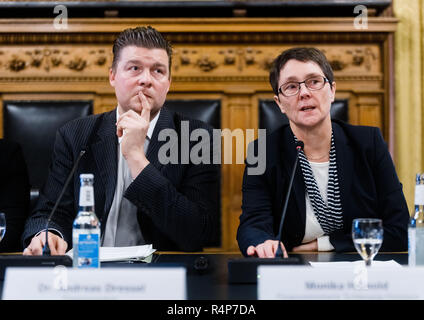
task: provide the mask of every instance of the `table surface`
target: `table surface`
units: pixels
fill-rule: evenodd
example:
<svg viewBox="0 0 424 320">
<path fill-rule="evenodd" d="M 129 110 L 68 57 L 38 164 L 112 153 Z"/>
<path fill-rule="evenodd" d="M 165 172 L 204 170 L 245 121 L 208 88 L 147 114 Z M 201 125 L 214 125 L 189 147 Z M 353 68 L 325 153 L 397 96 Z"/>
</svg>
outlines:
<svg viewBox="0 0 424 320">
<path fill-rule="evenodd" d="M 126 268 L 139 268 L 161 266 L 185 266 L 187 271 L 187 300 L 257 300 L 257 284 L 233 284 L 228 282 L 228 260 L 242 258 L 241 254 L 213 253 L 186 253 L 164 252 L 155 252 L 151 263 L 140 263 L 114 262 L 102 263 L 102 268 L 111 268 L 115 267 Z M 310 262 L 351 261 L 361 260 L 360 256 L 356 253 L 339 253 L 328 252 L 324 253 L 305 253 L 299 254 L 303 260 Z M 408 254 L 404 252 L 402 253 L 379 253 L 374 259 L 381 261 L 394 260 L 402 265 L 408 265 Z M 0 280 L 0 296 L 2 290 L 3 282 Z M 199 269 L 199 261 L 202 265 Z M 298 254 L 294 254 L 291 256 L 298 256 Z"/>
<path fill-rule="evenodd" d="M 257 284 L 228 284 L 228 261 L 231 259 L 244 258 L 239 254 L 223 254 L 201 253 L 188 254 L 168 253 L 163 253 L 159 252 L 154 255 L 154 259 L 149 266 L 184 265 L 187 269 L 187 299 L 192 300 L 257 300 Z M 325 253 L 305 253 L 299 254 L 303 260 L 310 262 L 352 261 L 362 260 L 358 253 L 339 253 L 327 252 Z M 403 266 L 408 264 L 408 253 L 379 253 L 374 260 L 383 261 L 394 260 Z M 207 268 L 203 270 L 197 270 L 195 266 L 199 259 L 207 260 Z M 138 264 L 125 264 L 130 267 L 137 267 Z M 298 256 L 298 254 L 291 254 L 291 256 Z M 116 263 L 109 265 L 116 266 Z M 103 267 L 108 267 L 105 263 Z"/>
</svg>

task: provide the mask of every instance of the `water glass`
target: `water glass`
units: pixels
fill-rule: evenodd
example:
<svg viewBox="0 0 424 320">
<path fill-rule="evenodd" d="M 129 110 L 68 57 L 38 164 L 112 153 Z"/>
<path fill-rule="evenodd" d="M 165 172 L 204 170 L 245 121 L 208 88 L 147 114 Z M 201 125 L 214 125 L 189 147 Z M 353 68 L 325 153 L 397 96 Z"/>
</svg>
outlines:
<svg viewBox="0 0 424 320">
<path fill-rule="evenodd" d="M 352 238 L 356 249 L 361 256 L 364 261 L 366 266 L 371 266 L 371 263 L 375 256 L 378 252 L 382 244 L 383 240 L 383 227 L 381 219 L 365 218 L 360 218 L 358 219 L 354 219 L 352 225 Z"/>
<path fill-rule="evenodd" d="M 0 241 L 2 240 L 6 231 L 6 220 L 5 213 L 0 212 Z"/>
</svg>

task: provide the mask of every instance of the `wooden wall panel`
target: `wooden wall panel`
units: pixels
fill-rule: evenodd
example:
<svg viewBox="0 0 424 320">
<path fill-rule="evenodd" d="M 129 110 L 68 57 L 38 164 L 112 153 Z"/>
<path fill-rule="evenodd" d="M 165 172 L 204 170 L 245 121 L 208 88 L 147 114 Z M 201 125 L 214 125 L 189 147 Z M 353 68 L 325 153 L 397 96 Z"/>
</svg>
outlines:
<svg viewBox="0 0 424 320">
<path fill-rule="evenodd" d="M 335 72 L 337 87 L 336 99 L 349 99 L 349 121 L 354 124 L 374 125 L 380 127 L 391 149 L 393 133 L 390 124 L 393 120 L 393 81 L 389 75 L 392 53 L 392 35 L 396 28 L 396 19 L 389 17 L 369 17 L 367 29 L 355 30 L 352 18 L 230 18 L 122 19 L 116 18 L 94 19 L 69 19 L 67 30 L 55 30 L 50 19 L 0 19 L 0 101 L 15 96 L 30 100 L 45 99 L 78 99 L 85 97 L 93 100 L 94 112 L 99 113 L 111 110 L 117 105 L 113 89 L 108 82 L 108 70 L 112 62 L 111 49 L 113 40 L 119 32 L 126 28 L 142 25 L 152 25 L 167 36 L 174 46 L 171 89 L 168 98 L 177 99 L 221 99 L 221 128 L 233 131 L 240 128 L 244 135 L 244 149 L 248 142 L 246 129 L 253 129 L 256 138 L 258 123 L 258 100 L 274 98 L 267 77 L 272 60 L 283 50 L 295 46 L 314 46 L 324 50 Z M 222 247 L 207 250 L 238 251 L 235 237 L 241 211 L 241 188 L 244 165 L 236 163 L 236 147 L 235 143 L 222 153 L 233 151 L 233 164 L 222 164 L 222 197 L 221 201 Z M 3 132 L 2 108 L 0 108 L 0 137 Z"/>
</svg>

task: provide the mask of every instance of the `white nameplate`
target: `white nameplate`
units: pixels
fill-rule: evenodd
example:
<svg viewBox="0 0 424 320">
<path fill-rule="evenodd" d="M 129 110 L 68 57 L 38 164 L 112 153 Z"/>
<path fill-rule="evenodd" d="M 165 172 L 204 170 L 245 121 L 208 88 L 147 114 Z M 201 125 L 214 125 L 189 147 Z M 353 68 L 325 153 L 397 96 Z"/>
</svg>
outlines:
<svg viewBox="0 0 424 320">
<path fill-rule="evenodd" d="M 353 299 L 358 300 L 365 299 L 369 300 L 378 299 L 394 299 L 401 300 L 424 299 L 424 267 L 375 267 L 367 268 L 363 266 L 318 268 L 302 266 L 258 266 L 258 299 L 265 300 L 318 300 Z"/>
<path fill-rule="evenodd" d="M 6 268 L 2 299 L 7 300 L 45 300 L 67 299 L 76 300 L 84 300 L 88 299 L 101 300 L 105 299 L 146 300 L 158 299 L 163 300 L 179 300 L 186 299 L 186 269 L 182 267 L 130 268 L 78 269 L 66 268 L 62 266 L 51 268 Z"/>
</svg>

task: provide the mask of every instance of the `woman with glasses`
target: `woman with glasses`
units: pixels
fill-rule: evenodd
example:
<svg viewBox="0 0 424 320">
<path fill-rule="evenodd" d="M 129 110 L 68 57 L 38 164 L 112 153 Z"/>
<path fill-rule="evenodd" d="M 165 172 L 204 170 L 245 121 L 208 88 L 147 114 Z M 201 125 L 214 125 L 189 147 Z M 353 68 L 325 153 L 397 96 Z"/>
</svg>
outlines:
<svg viewBox="0 0 424 320">
<path fill-rule="evenodd" d="M 285 51 L 276 58 L 270 73 L 270 82 L 274 92 L 274 100 L 289 120 L 289 123 L 266 135 L 266 172 L 261 175 L 248 175 L 247 164 L 243 180 L 243 201 L 237 238 L 241 252 L 247 256 L 270 257 L 281 254 L 287 256 L 288 251 L 355 251 L 351 235 L 352 219 L 363 217 L 372 217 L 383 219 L 384 237 L 381 251 L 407 251 L 407 227 L 409 216 L 406 202 L 388 149 L 378 128 L 352 125 L 331 119 L 330 109 L 335 97 L 336 85 L 331 67 L 324 54 L 316 48 L 293 48 Z M 299 157 L 281 231 L 280 224 L 286 197 L 289 190 L 290 179 L 297 157 Z M 258 149 L 257 140 L 251 146 L 256 154 Z M 280 232 L 282 243 L 277 254 Z M 303 149 L 295 147 L 301 145 L 303 141 Z"/>
</svg>

